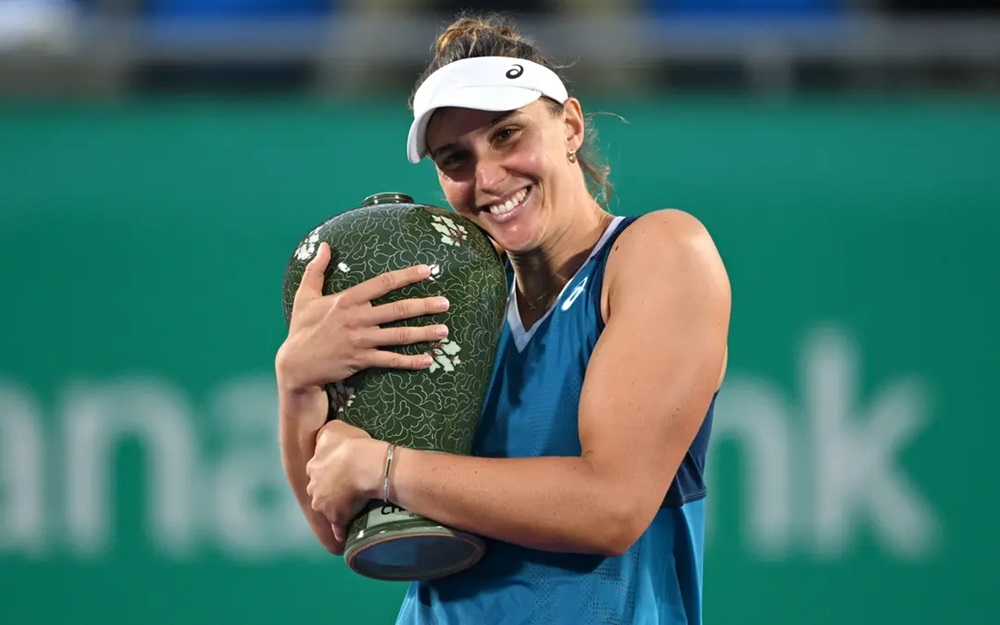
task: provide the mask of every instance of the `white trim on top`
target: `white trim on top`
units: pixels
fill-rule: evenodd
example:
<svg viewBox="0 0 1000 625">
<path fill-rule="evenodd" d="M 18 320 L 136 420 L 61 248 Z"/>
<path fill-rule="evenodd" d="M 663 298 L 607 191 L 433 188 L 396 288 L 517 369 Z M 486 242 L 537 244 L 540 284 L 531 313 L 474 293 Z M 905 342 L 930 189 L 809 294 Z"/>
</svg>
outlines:
<svg viewBox="0 0 1000 625">
<path fill-rule="evenodd" d="M 512 284 L 508 305 L 507 320 L 515 346 L 518 352 L 522 352 L 537 330 L 559 305 L 568 288 L 575 282 L 579 274 L 595 255 L 600 251 L 625 217 L 616 215 L 593 248 L 585 261 L 561 290 L 556 300 L 543 316 L 536 321 L 529 330 L 525 330 L 520 315 L 517 300 L 516 277 Z"/>
</svg>

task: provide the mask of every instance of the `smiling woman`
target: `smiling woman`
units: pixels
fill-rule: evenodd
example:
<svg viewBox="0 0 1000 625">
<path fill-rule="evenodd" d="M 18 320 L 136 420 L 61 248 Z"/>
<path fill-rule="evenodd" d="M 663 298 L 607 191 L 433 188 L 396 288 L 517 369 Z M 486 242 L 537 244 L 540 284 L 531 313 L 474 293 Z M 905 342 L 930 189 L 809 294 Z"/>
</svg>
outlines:
<svg viewBox="0 0 1000 625">
<path fill-rule="evenodd" d="M 517 267 L 532 268 L 518 284 L 519 296 L 527 303 L 526 322 L 535 322 L 539 312 L 550 305 L 569 277 L 544 270 L 545 266 L 563 266 L 575 273 L 571 258 L 551 258 L 542 241 L 554 237 L 578 239 L 565 248 L 591 247 L 610 224 L 610 217 L 595 196 L 608 196 L 611 188 L 605 174 L 579 155 L 587 144 L 588 129 L 579 100 L 570 98 L 561 78 L 545 64 L 545 58 L 507 26 L 492 21 L 480 22 L 466 18 L 449 28 L 439 39 L 438 53 L 412 99 L 414 118 L 408 138 L 407 154 L 412 163 L 428 155 L 436 163 L 441 186 L 450 205 L 485 228 Z M 510 57 L 519 51 L 525 58 Z"/>
<path fill-rule="evenodd" d="M 534 82 L 533 89 L 538 91 L 554 116 L 561 116 L 568 95 L 555 65 L 528 40 L 517 33 L 511 22 L 498 15 L 492 15 L 479 18 L 461 18 L 448 27 L 439 37 L 435 45 L 435 55 L 417 82 L 417 88 L 410 100 L 410 105 L 414 110 L 422 104 L 416 98 L 417 93 L 426 93 L 429 86 L 424 84 L 433 75 L 440 83 L 441 75 L 436 71 L 460 60 L 488 55 L 498 57 L 506 70 L 504 77 L 522 84 Z M 586 178 L 589 189 L 600 204 L 605 205 L 610 201 L 613 187 L 609 180 L 610 167 L 599 158 L 596 147 L 596 128 L 588 125 L 581 145 L 575 155 Z M 413 130 L 418 136 L 412 136 L 408 151 L 411 163 L 425 154 L 426 148 L 423 135 L 429 115 L 425 110 L 424 119 L 417 113 Z M 506 112 L 502 103 L 492 103 L 491 109 L 502 113 L 498 121 L 515 112 L 518 106 L 511 106 Z M 525 77 L 525 65 L 529 71 Z M 519 99 L 515 94 L 514 103 Z"/>
<path fill-rule="evenodd" d="M 303 299 L 277 361 L 286 472 L 317 535 L 333 553 L 341 553 L 345 526 L 368 500 L 382 498 L 409 511 L 487 539 L 486 554 L 475 567 L 447 577 L 412 584 L 397 619 L 401 625 L 473 623 L 701 625 L 706 453 L 716 397 L 725 372 L 730 311 L 730 281 L 713 241 L 700 222 L 685 212 L 667 208 L 628 218 L 612 216 L 599 200 L 607 189 L 605 171 L 588 160 L 588 124 L 581 105 L 537 49 L 501 19 L 461 19 L 443 32 L 434 57 L 412 98 L 413 120 L 406 142 L 409 162 L 433 159 L 443 193 L 454 210 L 478 224 L 504 252 L 511 297 L 471 456 L 394 447 L 338 420 L 324 425 L 325 403 L 318 385 L 333 382 L 360 357 L 344 337 L 358 332 L 366 307 L 337 305 L 358 299 L 356 293 Z M 426 269 L 390 274 L 382 285 L 425 279 Z M 330 260 L 327 250 L 318 251 L 310 270 L 320 275 Z M 430 365 L 413 361 L 399 365 L 419 369 Z"/>
</svg>

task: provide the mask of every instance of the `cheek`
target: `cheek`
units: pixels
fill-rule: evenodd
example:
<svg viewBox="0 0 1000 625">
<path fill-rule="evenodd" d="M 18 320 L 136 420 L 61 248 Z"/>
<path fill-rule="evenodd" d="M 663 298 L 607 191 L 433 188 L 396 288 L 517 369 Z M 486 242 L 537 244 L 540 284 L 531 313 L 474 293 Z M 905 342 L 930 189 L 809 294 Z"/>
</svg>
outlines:
<svg viewBox="0 0 1000 625">
<path fill-rule="evenodd" d="M 449 204 L 459 213 L 467 216 L 472 213 L 471 207 L 474 207 L 474 186 L 469 182 L 454 180 L 443 175 L 439 174 L 439 180 L 441 188 Z"/>
<path fill-rule="evenodd" d="M 535 181 L 544 179 L 549 169 L 547 164 L 548 156 L 535 144 L 523 143 L 503 157 L 502 166 L 512 179 L 511 184 L 517 184 L 525 182 L 529 179 Z"/>
<path fill-rule="evenodd" d="M 519 149 L 516 158 L 516 167 L 522 171 L 536 178 L 547 178 L 554 172 L 556 163 L 551 141 L 547 141 L 545 137 L 537 135 Z"/>
</svg>

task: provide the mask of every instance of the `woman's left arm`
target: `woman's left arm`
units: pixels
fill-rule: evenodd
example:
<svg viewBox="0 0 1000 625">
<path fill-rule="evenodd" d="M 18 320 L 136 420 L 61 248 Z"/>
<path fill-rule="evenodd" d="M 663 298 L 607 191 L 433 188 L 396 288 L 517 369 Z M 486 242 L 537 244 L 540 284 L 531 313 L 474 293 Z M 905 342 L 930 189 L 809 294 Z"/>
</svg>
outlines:
<svg viewBox="0 0 1000 625">
<path fill-rule="evenodd" d="M 616 555 L 626 551 L 651 523 L 679 465 L 701 425 L 718 384 L 726 353 L 731 294 L 726 271 L 710 235 L 696 219 L 681 211 L 667 210 L 645 215 L 618 237 L 606 269 L 607 324 L 590 359 L 579 407 L 580 457 L 493 459 L 397 448 L 390 483 L 390 500 L 407 510 L 459 529 L 542 550 Z M 381 468 L 385 457 L 385 443 L 357 439 L 357 451 L 368 458 L 361 462 L 370 467 L 361 487 L 370 498 L 382 498 Z"/>
</svg>

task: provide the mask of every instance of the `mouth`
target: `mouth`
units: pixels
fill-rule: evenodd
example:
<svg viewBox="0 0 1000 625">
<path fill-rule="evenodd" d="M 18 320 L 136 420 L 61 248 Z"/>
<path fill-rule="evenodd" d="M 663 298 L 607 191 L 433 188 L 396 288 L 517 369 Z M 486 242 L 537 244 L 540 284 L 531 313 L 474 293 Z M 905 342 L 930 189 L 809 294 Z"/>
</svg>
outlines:
<svg viewBox="0 0 1000 625">
<path fill-rule="evenodd" d="M 511 218 L 516 211 L 523 205 L 529 197 L 533 188 L 533 184 L 518 191 L 504 201 L 482 207 L 482 212 L 488 212 L 495 218 L 502 219 Z"/>
</svg>

